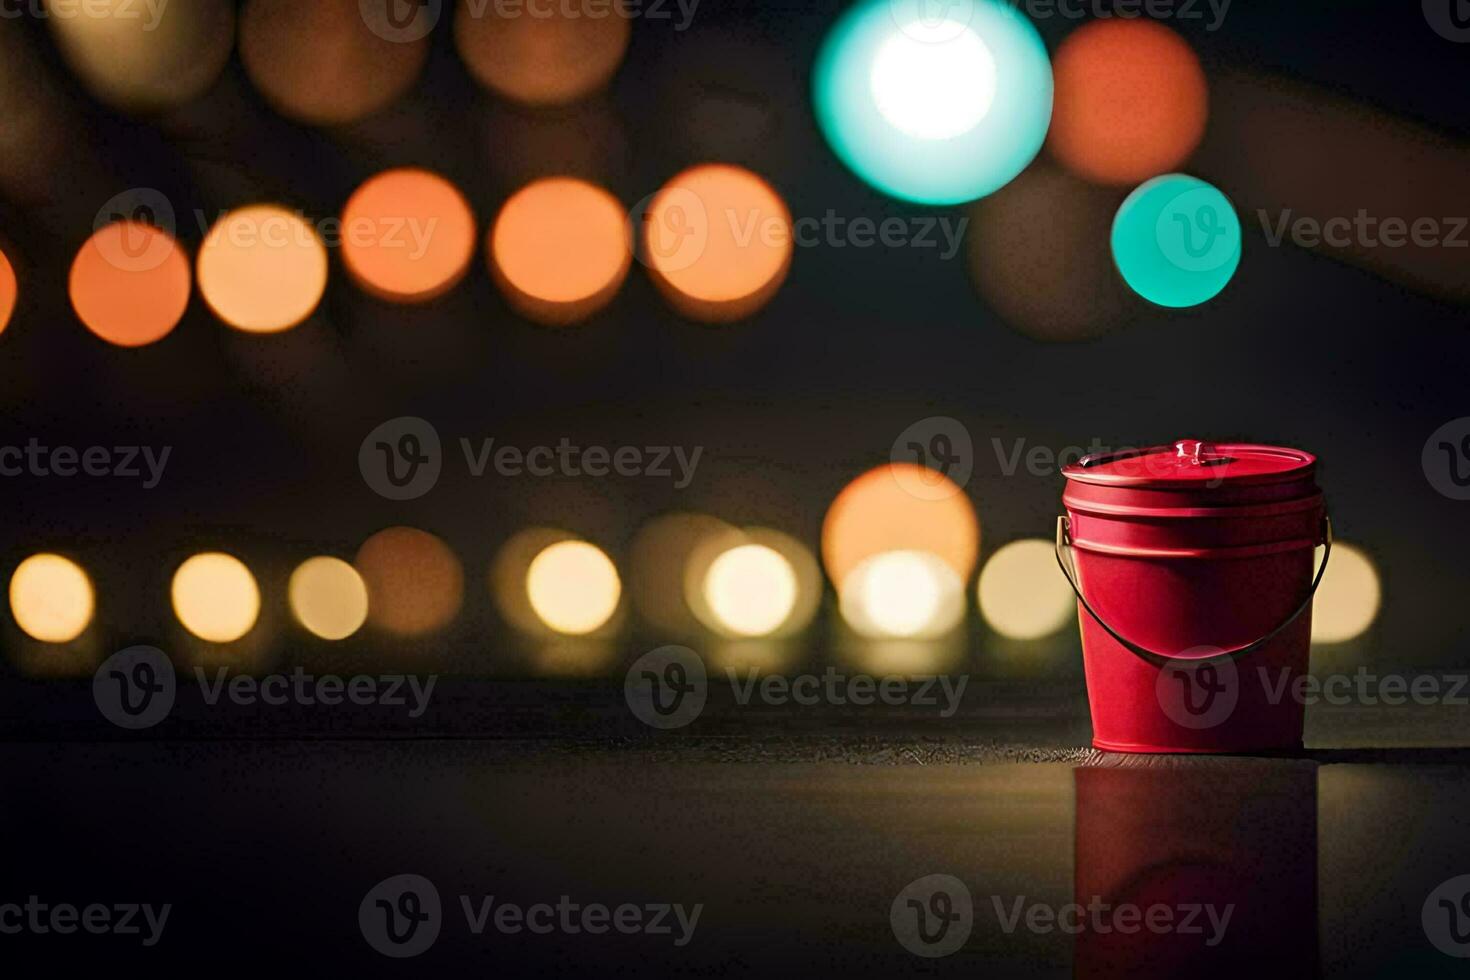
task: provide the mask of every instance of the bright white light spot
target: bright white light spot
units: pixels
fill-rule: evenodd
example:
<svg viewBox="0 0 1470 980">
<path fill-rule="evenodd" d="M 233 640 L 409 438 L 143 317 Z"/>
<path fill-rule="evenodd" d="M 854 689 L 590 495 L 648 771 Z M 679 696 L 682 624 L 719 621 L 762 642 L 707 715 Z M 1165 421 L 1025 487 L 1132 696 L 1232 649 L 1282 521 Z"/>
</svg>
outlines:
<svg viewBox="0 0 1470 980">
<path fill-rule="evenodd" d="M 769 635 L 781 627 L 791 615 L 798 597 L 798 585 L 795 571 L 787 558 L 772 548 L 757 543 L 735 547 L 718 556 L 707 571 L 704 582 L 704 597 L 717 621 L 732 633 L 740 636 L 755 637 Z"/>
<path fill-rule="evenodd" d="M 621 582 L 613 562 L 597 547 L 584 541 L 568 540 L 552 545 L 541 551 L 531 563 L 526 576 L 527 595 L 533 609 L 546 625 L 557 632 L 572 635 L 585 635 L 596 631 L 608 622 L 616 611 L 621 595 Z"/>
<path fill-rule="evenodd" d="M 856 631 L 867 636 L 893 638 L 924 638 L 942 635 L 957 625 L 964 612 L 963 585 L 954 570 L 935 554 L 915 551 L 892 551 L 876 555 L 859 564 L 844 581 L 840 598 L 843 617 Z"/>
<path fill-rule="evenodd" d="M 993 55 L 978 35 L 965 26 L 948 20 L 940 24 L 926 25 L 918 20 L 883 43 L 873 62 L 870 79 L 872 93 L 880 114 L 893 126 L 912 137 L 933 140 L 951 139 L 972 130 L 989 112 L 996 96 L 997 70 Z M 923 39 L 931 35 L 936 39 L 931 44 Z"/>
<path fill-rule="evenodd" d="M 1025 540 L 1013 542 L 999 549 L 985 565 L 979 578 L 978 595 L 982 614 L 996 632 L 1007 637 L 1024 640 L 1039 639 L 1061 630 L 1076 614 L 1076 599 L 1057 564 L 1053 543 L 1045 540 Z"/>
</svg>

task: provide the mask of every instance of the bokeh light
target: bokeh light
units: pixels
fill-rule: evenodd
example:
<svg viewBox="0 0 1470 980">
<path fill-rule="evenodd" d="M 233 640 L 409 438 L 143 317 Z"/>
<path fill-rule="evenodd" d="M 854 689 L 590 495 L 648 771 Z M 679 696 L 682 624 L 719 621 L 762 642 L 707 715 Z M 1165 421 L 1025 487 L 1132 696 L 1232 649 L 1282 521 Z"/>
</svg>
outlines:
<svg viewBox="0 0 1470 980">
<path fill-rule="evenodd" d="M 644 258 L 656 283 L 673 306 L 689 318 L 710 322 L 726 322 L 747 317 L 765 305 L 776 293 L 790 268 L 794 246 L 791 214 L 779 194 L 760 177 L 742 168 L 719 163 L 693 167 L 675 176 L 653 197 L 642 217 L 642 243 Z"/>
<path fill-rule="evenodd" d="M 326 248 L 315 229 L 300 215 L 274 205 L 254 205 L 228 212 L 211 228 L 198 254 L 198 275 L 201 294 L 215 314 L 228 325 L 249 333 L 272 333 L 290 329 L 308 318 L 319 304 L 327 283 L 328 263 Z"/>
<path fill-rule="evenodd" d="M 610 193 L 586 181 L 566 177 L 538 180 L 520 190 L 505 203 L 491 231 L 488 257 L 493 277 L 513 307 L 532 320 L 551 325 L 568 325 L 586 318 L 609 303 L 624 282 L 632 262 L 631 238 L 624 210 Z"/>
<path fill-rule="evenodd" d="M 1048 145 L 1053 155 L 1072 172 L 1099 183 L 1129 185 L 1178 169 L 1191 155 L 1204 135 L 1208 113 L 1208 90 L 1205 75 L 1192 48 L 1170 28 L 1149 19 L 1116 19 L 1096 20 L 1077 29 L 1058 48 L 1054 63 L 1055 105 Z"/>
<path fill-rule="evenodd" d="M 255 626 L 262 602 L 256 580 L 245 564 L 233 556 L 222 553 L 202 553 L 189 558 L 178 569 L 173 578 L 171 591 L 173 608 L 178 619 L 190 633 L 208 642 L 229 644 L 243 637 Z"/>
<path fill-rule="evenodd" d="M 510 5 L 461 0 L 455 17 L 454 34 L 461 59 L 480 84 L 507 99 L 531 106 L 563 105 L 581 99 L 605 86 L 623 61 L 631 36 L 631 23 L 617 0 L 605 5 L 601 16 L 589 16 L 589 11 L 548 4 Z"/>
<path fill-rule="evenodd" d="M 4 252 L 0 250 L 0 334 L 4 331 L 8 325 L 18 301 L 18 281 L 13 267 Z"/>
<path fill-rule="evenodd" d="M 477 237 L 474 213 L 464 195 L 449 180 L 421 168 L 400 168 L 377 175 L 360 186 L 349 199 L 342 214 L 342 257 L 347 270 L 359 287 L 384 300 L 409 303 L 430 301 L 451 289 L 463 278 L 471 264 Z"/>
<path fill-rule="evenodd" d="M 639 528 L 628 548 L 626 586 L 631 602 L 641 618 L 662 634 L 672 638 L 691 638 L 703 632 L 705 627 L 686 600 L 691 566 L 696 556 L 701 556 L 701 570 L 696 577 L 702 585 L 702 570 L 709 565 L 702 557 L 707 554 L 715 555 L 746 540 L 735 526 L 707 514 L 676 512 L 658 516 Z"/>
<path fill-rule="evenodd" d="M 1143 305 L 1121 281 L 1107 244 L 1121 195 L 1113 190 L 1090 184 L 1048 163 L 1038 162 L 1005 188 L 974 205 L 967 242 L 969 269 L 978 292 L 1009 326 L 1039 341 L 1068 342 L 1095 338 L 1121 326 Z"/>
<path fill-rule="evenodd" d="M 1053 82 L 1046 50 L 1034 27 L 1015 5 L 999 0 L 972 0 L 942 7 L 938 17 L 927 12 L 927 4 L 887 0 L 862 0 L 838 21 L 823 44 L 814 72 L 814 99 L 819 126 L 838 157 L 864 180 L 890 195 L 925 204 L 954 204 L 985 196 L 1005 185 L 1029 164 L 1043 145 L 1052 108 Z"/>
<path fill-rule="evenodd" d="M 190 264 L 181 246 L 168 233 L 149 224 L 122 220 L 99 229 L 79 250 L 70 269 L 69 292 L 73 309 L 86 327 L 103 340 L 122 347 L 140 347 L 164 338 L 177 326 L 188 305 L 191 289 Z"/>
<path fill-rule="evenodd" d="M 464 592 L 464 576 L 461 562 L 441 539 L 425 531 L 406 527 L 391 527 L 376 533 L 359 548 L 354 563 L 366 586 L 369 600 L 369 620 L 375 627 L 400 636 L 418 636 L 434 632 L 448 625 L 461 610 Z"/>
<path fill-rule="evenodd" d="M 979 554 L 981 528 L 973 507 L 963 490 L 945 477 L 912 463 L 895 463 L 878 467 L 853 480 L 834 500 L 825 517 L 822 532 L 822 558 L 829 577 L 840 590 L 849 574 L 862 562 L 878 554 L 895 551 L 920 551 L 935 555 L 947 563 L 962 583 L 969 581 Z M 909 492 L 908 486 L 934 487 L 937 481 L 950 487 L 950 493 L 925 492 L 922 496 Z"/>
<path fill-rule="evenodd" d="M 1313 603 L 1311 640 L 1318 643 L 1340 643 L 1352 640 L 1366 632 L 1376 619 L 1381 603 L 1381 587 L 1378 573 L 1368 555 L 1358 547 L 1334 541 L 1327 568 Z"/>
<path fill-rule="evenodd" d="M 747 637 L 770 636 L 783 626 L 795 610 L 799 592 L 796 572 L 783 554 L 768 546 L 752 543 L 734 547 L 720 554 L 711 564 L 704 577 L 702 592 L 708 607 L 719 624 L 732 635 Z"/>
<path fill-rule="evenodd" d="M 1011 639 L 1030 640 L 1043 638 L 1063 629 L 1076 615 L 1076 597 L 1058 567 L 1053 542 L 1039 539 L 1012 542 L 995 551 L 982 568 L 977 589 L 981 614 L 996 632 Z"/>
<path fill-rule="evenodd" d="M 395 3 L 361 3 L 357 0 L 248 0 L 240 16 L 240 56 L 251 81 L 282 115 L 310 124 L 335 125 L 355 122 L 387 107 L 413 86 L 428 56 L 428 36 L 406 36 L 388 20 L 388 11 Z"/>
<path fill-rule="evenodd" d="M 888 551 L 874 555 L 859 563 L 838 589 L 843 619 L 858 633 L 866 637 L 920 639 L 943 636 L 953 630 L 963 619 L 965 607 L 964 585 L 960 577 L 945 560 L 932 553 L 920 551 Z"/>
<path fill-rule="evenodd" d="M 622 591 L 621 582 L 614 564 L 602 550 L 587 542 L 579 540 L 565 540 L 549 546 L 534 558 L 526 574 L 525 587 L 531 606 L 543 622 L 554 631 L 570 635 L 589 635 L 607 624 L 617 610 Z"/>
<path fill-rule="evenodd" d="M 1206 182 L 1186 175 L 1172 174 L 1152 179 L 1135 190 L 1120 207 L 1111 232 L 1113 257 L 1126 284 L 1142 297 L 1162 307 L 1179 308 L 1197 306 L 1217 296 L 1233 278 L 1242 258 L 1242 230 L 1236 210 L 1225 195 Z"/>
<path fill-rule="evenodd" d="M 128 111 L 155 112 L 179 106 L 204 94 L 220 76 L 234 48 L 235 8 L 231 0 L 189 0 L 183 3 L 146 3 L 141 0 L 88 0 L 80 5 L 70 0 L 47 0 L 50 7 L 66 6 L 72 12 L 68 15 L 54 9 L 46 20 L 62 56 L 87 88 L 102 102 Z"/>
<path fill-rule="evenodd" d="M 84 570 L 74 562 L 56 554 L 39 554 L 27 558 L 18 566 L 10 581 L 9 598 L 12 614 L 19 628 L 35 640 L 47 643 L 69 643 L 81 635 L 91 623 L 95 606 L 93 586 Z"/>
<path fill-rule="evenodd" d="M 303 627 L 319 638 L 335 641 L 350 637 L 362 627 L 368 615 L 369 599 L 366 585 L 356 569 L 339 558 L 322 556 L 308 559 L 293 572 L 288 587 L 289 603 L 294 614 Z"/>
</svg>

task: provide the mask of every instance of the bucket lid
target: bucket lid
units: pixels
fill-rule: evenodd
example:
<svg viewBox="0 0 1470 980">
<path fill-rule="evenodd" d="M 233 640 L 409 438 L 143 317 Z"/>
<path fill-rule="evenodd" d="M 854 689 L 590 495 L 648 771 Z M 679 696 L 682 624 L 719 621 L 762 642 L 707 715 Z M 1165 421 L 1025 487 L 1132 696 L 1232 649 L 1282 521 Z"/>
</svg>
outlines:
<svg viewBox="0 0 1470 980">
<path fill-rule="evenodd" d="M 1113 487 L 1198 488 L 1257 485 L 1298 481 L 1312 475 L 1317 457 L 1300 450 L 1262 445 L 1231 443 L 1207 443 L 1193 439 L 1184 439 L 1167 446 L 1096 454 L 1064 467 L 1063 474 L 1068 480 Z"/>
</svg>

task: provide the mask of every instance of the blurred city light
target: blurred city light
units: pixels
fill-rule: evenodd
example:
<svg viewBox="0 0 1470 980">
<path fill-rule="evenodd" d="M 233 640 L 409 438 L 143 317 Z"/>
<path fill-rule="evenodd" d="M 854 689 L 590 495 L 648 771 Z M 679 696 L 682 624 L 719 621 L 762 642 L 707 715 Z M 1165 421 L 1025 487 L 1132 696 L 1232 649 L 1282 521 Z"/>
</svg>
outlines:
<svg viewBox="0 0 1470 980">
<path fill-rule="evenodd" d="M 773 549 L 759 544 L 744 544 L 726 551 L 716 558 L 705 574 L 702 591 L 706 602 L 718 624 L 736 636 L 753 637 L 767 636 L 777 631 L 793 613 L 798 596 L 798 586 L 795 571 L 785 557 Z"/>
<path fill-rule="evenodd" d="M 1168 27 L 1147 19 L 1110 19 L 1093 21 L 1075 30 L 1058 48 L 1054 62 L 1056 89 L 1054 110 L 1048 145 L 1052 154 L 1071 171 L 1087 179 L 1105 184 L 1130 185 L 1179 169 L 1194 152 L 1203 137 L 1208 116 L 1208 85 L 1202 68 L 1190 45 Z"/>
<path fill-rule="evenodd" d="M 608 192 L 588 182 L 571 178 L 549 178 L 536 181 L 518 191 L 503 206 L 490 233 L 489 262 L 493 276 L 512 306 L 532 320 L 554 326 L 567 325 L 583 320 L 610 302 L 624 282 L 632 262 L 632 245 L 627 220 L 621 204 Z"/>
<path fill-rule="evenodd" d="M 149 224 L 122 220 L 99 229 L 78 251 L 70 271 L 69 292 L 73 309 L 86 327 L 103 340 L 122 347 L 138 347 L 157 342 L 174 330 L 187 308 L 191 292 L 190 264 L 181 246 L 168 233 Z"/>
<path fill-rule="evenodd" d="M 1033 641 L 1060 631 L 1076 617 L 1076 598 L 1057 565 L 1054 542 L 1036 539 L 1012 542 L 995 551 L 984 565 L 978 580 L 977 593 L 982 616 L 998 634 L 1014 639 Z"/>
<path fill-rule="evenodd" d="M 86 87 L 102 102 L 127 111 L 156 112 L 180 106 L 204 94 L 218 79 L 234 49 L 235 9 L 230 0 L 189 0 L 185 3 L 144 4 L 136 0 L 86 0 L 84 16 L 66 16 L 56 11 L 46 19 L 61 54 Z M 78 7 L 67 0 L 48 0 L 49 7 Z"/>
<path fill-rule="evenodd" d="M 92 621 L 95 603 L 93 586 L 84 570 L 74 562 L 56 554 L 39 554 L 27 558 L 18 567 L 10 580 L 9 599 L 12 613 L 19 628 L 35 640 L 47 643 L 69 643 L 81 635 Z"/>
<path fill-rule="evenodd" d="M 861 563 L 879 553 L 925 551 L 945 561 L 962 583 L 969 581 L 979 555 L 980 525 L 974 509 L 963 489 L 937 472 L 910 463 L 894 463 L 878 467 L 853 480 L 834 500 L 825 517 L 822 532 L 822 558 L 829 577 L 840 592 L 848 575 Z M 926 488 L 922 495 L 911 492 L 909 488 Z"/>
<path fill-rule="evenodd" d="M 419 168 L 402 168 L 380 173 L 357 188 L 342 212 L 342 259 L 349 274 L 362 289 L 386 301 L 410 303 L 426 302 L 444 294 L 460 282 L 470 268 L 477 241 L 476 220 L 467 200 L 454 184 L 437 174 Z"/>
<path fill-rule="evenodd" d="M 353 564 L 367 586 L 369 621 L 377 628 L 399 636 L 412 637 L 432 633 L 448 625 L 460 611 L 464 596 L 464 575 L 460 560 L 441 539 L 425 531 L 407 527 L 391 527 L 374 534 L 359 549 Z"/>
<path fill-rule="evenodd" d="M 1378 573 L 1368 555 L 1361 548 L 1338 541 L 1333 543 L 1329 561 L 1312 607 L 1312 641 L 1318 643 L 1341 643 L 1355 639 L 1367 631 L 1377 617 L 1381 602 L 1381 586 Z"/>
<path fill-rule="evenodd" d="M 294 614 L 303 627 L 319 638 L 335 641 L 345 639 L 358 631 L 366 621 L 369 605 L 367 587 L 357 570 L 341 559 L 323 556 L 307 559 L 292 574 L 288 588 L 289 603 Z"/>
<path fill-rule="evenodd" d="M 428 37 L 402 37 L 387 17 L 393 3 L 361 3 L 357 0 L 248 0 L 240 13 L 239 42 L 241 60 L 252 82 L 281 115 L 314 125 L 339 125 L 355 122 L 383 109 L 403 95 L 416 81 L 428 57 Z"/>
<path fill-rule="evenodd" d="M 893 0 L 864 0 L 846 12 L 826 37 L 814 70 L 814 97 L 818 123 L 837 156 L 868 183 L 893 196 L 925 204 L 953 204 L 980 198 L 1006 185 L 1032 161 L 1043 144 L 1051 114 L 1053 82 L 1045 46 L 1029 20 L 1015 5 L 999 0 L 969 0 L 931 16 L 925 3 L 910 4 Z"/>
<path fill-rule="evenodd" d="M 924 551 L 887 551 L 872 556 L 859 563 L 839 587 L 840 608 L 845 621 L 861 636 L 880 638 L 925 639 L 943 636 L 951 631 L 962 621 L 965 610 L 964 584 L 952 567 L 939 556 Z"/>
<path fill-rule="evenodd" d="M 974 205 L 967 245 L 969 267 L 975 286 L 984 300 L 1009 326 L 1036 340 L 1051 342 L 1083 341 L 1103 335 L 1125 324 L 1143 305 L 1120 279 L 1107 243 L 1122 194 L 1111 189 L 1090 184 L 1049 163 L 1038 162 L 1006 187 Z"/>
<path fill-rule="evenodd" d="M 1241 261 L 1242 229 L 1233 204 L 1215 187 L 1189 175 L 1171 174 L 1149 180 L 1132 193 L 1119 208 L 1110 237 L 1114 260 L 1127 285 L 1146 300 L 1166 308 L 1194 307 L 1216 297 L 1232 280 Z"/>
<path fill-rule="evenodd" d="M 562 634 L 583 635 L 594 633 L 609 622 L 618 608 L 622 591 L 621 582 L 613 562 L 601 549 L 585 541 L 565 540 L 549 546 L 533 559 L 526 573 L 525 589 L 533 610 L 550 629 Z"/>
<path fill-rule="evenodd" d="M 245 564 L 233 556 L 222 553 L 202 553 L 189 558 L 177 570 L 173 578 L 171 592 L 175 615 L 188 631 L 201 639 L 215 643 L 229 643 L 241 639 L 254 627 L 260 611 L 261 599 L 256 580 Z"/>
<path fill-rule="evenodd" d="M 728 322 L 752 315 L 773 297 L 789 272 L 793 251 L 792 217 L 783 199 L 765 180 L 745 169 L 725 164 L 705 164 L 688 169 L 674 177 L 655 195 L 641 217 L 643 254 L 654 280 L 671 304 L 688 318 L 709 322 Z"/>
<path fill-rule="evenodd" d="M 467 69 L 485 87 L 511 101 L 533 106 L 555 106 L 574 102 L 604 87 L 622 62 L 631 38 L 631 23 L 617 0 L 605 6 L 599 16 L 565 6 L 546 4 L 531 12 L 520 7 L 461 0 L 455 15 L 454 28 L 456 46 Z"/>
<path fill-rule="evenodd" d="M 226 324 L 249 333 L 275 333 L 295 327 L 313 314 L 326 288 L 329 261 L 325 246 L 315 229 L 300 215 L 274 205 L 252 205 L 227 213 L 211 228 L 200 249 L 197 262 L 200 291 L 210 308 Z"/>
<path fill-rule="evenodd" d="M 8 325 L 18 300 L 19 287 L 14 269 L 8 257 L 0 250 L 0 334 Z"/>
</svg>

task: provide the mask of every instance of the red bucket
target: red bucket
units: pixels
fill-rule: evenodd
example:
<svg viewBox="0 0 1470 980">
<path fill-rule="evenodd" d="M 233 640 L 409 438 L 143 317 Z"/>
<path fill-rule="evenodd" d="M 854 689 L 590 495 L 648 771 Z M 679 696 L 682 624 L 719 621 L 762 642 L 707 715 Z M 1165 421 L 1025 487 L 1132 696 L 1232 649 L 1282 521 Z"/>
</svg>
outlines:
<svg viewBox="0 0 1470 980">
<path fill-rule="evenodd" d="M 1316 457 L 1298 450 L 1243 444 L 1208 445 L 1188 439 L 1167 447 L 1091 456 L 1063 469 L 1068 481 L 1057 537 L 1057 558 L 1078 596 L 1085 671 L 1097 749 L 1139 753 L 1209 753 L 1301 750 L 1305 706 L 1292 694 L 1296 678 L 1308 672 L 1311 602 L 1330 553 L 1331 531 L 1315 476 Z M 1321 565 L 1313 572 L 1315 548 L 1324 547 Z"/>
</svg>

